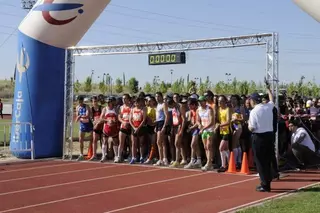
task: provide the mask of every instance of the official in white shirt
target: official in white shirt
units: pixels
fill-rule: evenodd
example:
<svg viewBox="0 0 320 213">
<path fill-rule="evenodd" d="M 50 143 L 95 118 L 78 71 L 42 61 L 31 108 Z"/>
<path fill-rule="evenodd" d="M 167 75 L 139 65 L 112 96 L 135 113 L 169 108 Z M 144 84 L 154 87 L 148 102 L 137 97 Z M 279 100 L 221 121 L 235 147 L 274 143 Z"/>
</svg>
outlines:
<svg viewBox="0 0 320 213">
<path fill-rule="evenodd" d="M 316 153 L 315 146 L 310 136 L 306 130 L 305 128 L 299 126 L 300 122 L 301 121 L 296 118 L 289 121 L 289 129 L 292 133 L 291 140 L 291 144 L 292 152 L 298 161 L 300 165 L 298 165 L 299 168 L 304 169 L 309 166 L 315 166 L 320 164 L 320 158 Z"/>
<path fill-rule="evenodd" d="M 271 168 L 272 155 L 274 151 L 273 140 L 274 139 L 273 112 L 274 106 L 273 97 L 268 85 L 267 84 L 269 99 L 270 101 L 267 103 L 263 103 L 259 94 L 255 93 L 250 96 L 250 102 L 253 108 L 250 114 L 248 124 L 249 129 L 252 133 L 252 149 L 254 153 L 254 158 L 259 175 L 261 183 L 261 185 L 257 186 L 256 190 L 260 192 L 271 192 L 271 183 L 272 179 Z"/>
</svg>

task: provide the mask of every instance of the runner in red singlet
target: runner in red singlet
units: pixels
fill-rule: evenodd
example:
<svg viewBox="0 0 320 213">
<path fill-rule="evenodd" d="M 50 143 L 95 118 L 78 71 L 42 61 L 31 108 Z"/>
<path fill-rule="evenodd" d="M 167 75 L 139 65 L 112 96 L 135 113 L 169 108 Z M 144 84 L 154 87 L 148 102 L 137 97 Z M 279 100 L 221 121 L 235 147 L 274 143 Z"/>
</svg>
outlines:
<svg viewBox="0 0 320 213">
<path fill-rule="evenodd" d="M 120 129 L 119 135 L 119 139 L 118 156 L 115 157 L 115 163 L 118 163 L 122 161 L 122 155 L 124 147 L 127 137 L 129 137 L 131 134 L 131 128 L 129 120 L 131 109 L 130 99 L 130 95 L 128 94 L 124 94 L 122 98 L 123 98 L 123 104 L 120 108 L 118 118 L 121 124 Z"/>
<path fill-rule="evenodd" d="M 182 143 L 183 133 L 185 129 L 185 120 L 186 112 L 184 104 L 180 104 L 180 98 L 178 94 L 174 94 L 173 98 L 174 100 L 174 104 L 172 110 L 172 130 L 174 135 L 175 155 L 175 159 L 171 159 L 174 161 L 170 166 L 171 167 L 178 167 L 181 165 L 183 166 L 187 164 L 187 159 L 185 151 L 183 148 Z M 180 159 L 182 155 L 182 160 L 180 163 Z"/>
<path fill-rule="evenodd" d="M 134 164 L 137 160 L 137 152 L 138 144 L 139 142 L 140 154 L 140 163 L 144 163 L 144 136 L 146 132 L 145 126 L 147 117 L 147 109 L 144 105 L 144 99 L 142 98 L 137 98 L 135 104 L 135 106 L 131 111 L 129 120 L 132 127 L 132 158 L 130 162 L 130 164 Z"/>
<path fill-rule="evenodd" d="M 108 98 L 107 101 L 107 105 L 102 111 L 101 116 L 101 120 L 104 124 L 103 129 L 103 134 L 102 153 L 102 157 L 101 162 L 104 162 L 107 158 L 107 150 L 110 155 L 112 154 L 112 150 L 111 148 L 113 145 L 113 151 L 114 156 L 118 156 L 118 136 L 119 132 L 118 123 L 118 116 L 115 110 L 114 105 L 114 101 L 112 98 Z"/>
</svg>

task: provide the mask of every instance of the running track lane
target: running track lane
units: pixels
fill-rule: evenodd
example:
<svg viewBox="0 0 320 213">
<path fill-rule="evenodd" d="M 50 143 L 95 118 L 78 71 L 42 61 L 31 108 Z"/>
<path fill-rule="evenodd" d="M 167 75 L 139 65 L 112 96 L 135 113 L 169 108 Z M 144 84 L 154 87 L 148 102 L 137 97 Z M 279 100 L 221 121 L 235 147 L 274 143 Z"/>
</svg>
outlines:
<svg viewBox="0 0 320 213">
<path fill-rule="evenodd" d="M 34 160 L 36 161 L 18 161 L 10 163 L 0 163 L 0 174 L 14 171 L 33 170 L 44 168 L 52 168 L 57 167 L 74 164 L 78 164 L 81 162 L 63 161 L 58 160 L 56 161 L 53 160 L 49 161 L 44 161 L 38 160 L 40 161 Z"/>
<path fill-rule="evenodd" d="M 0 173 L 0 183 L 9 180 L 19 179 L 23 178 L 26 179 L 30 177 L 41 176 L 47 176 L 51 174 L 67 172 L 81 170 L 85 171 L 88 169 L 94 169 L 103 168 L 107 166 L 112 166 L 114 165 L 98 164 L 90 165 L 83 163 L 76 163 L 74 164 L 60 164 L 55 166 L 45 167 L 40 167 L 31 169 L 31 168 L 12 170 L 6 172 Z"/>
<path fill-rule="evenodd" d="M 247 180 L 255 177 L 221 175 L 210 173 L 196 173 L 188 171 L 160 169 L 157 175 L 153 171 L 143 174 L 149 176 L 159 175 L 166 171 L 182 173 L 192 176 L 188 178 L 179 177 L 174 180 L 166 180 L 157 183 L 155 178 L 151 183 L 144 183 L 134 187 L 124 188 L 121 184 L 117 186 L 115 190 L 86 197 L 84 196 L 78 198 L 63 200 L 59 202 L 43 204 L 37 207 L 22 209 L 17 212 L 56 212 L 58 208 L 60 212 L 70 212 L 72 206 L 75 210 L 74 211 L 101 212 L 107 211 L 112 212 L 123 212 L 127 211 L 134 212 L 150 212 L 150 210 L 154 212 L 211 212 L 218 211 L 217 206 L 225 209 L 230 208 L 270 196 L 274 196 L 274 193 L 258 193 L 254 192 L 254 188 L 257 183 L 255 180 Z M 297 188 L 319 180 L 319 173 L 312 173 L 311 171 L 307 178 L 305 174 L 294 174 L 281 181 L 272 185 L 279 189 L 281 184 L 281 190 L 277 190 L 275 194 Z M 41 193 L 36 193 L 40 190 L 32 190 L 27 196 L 39 194 L 41 196 L 48 192 L 48 189 Z M 130 182 L 134 178 L 129 172 L 126 180 Z M 214 179 L 224 180 L 229 179 L 225 185 Z M 82 183 L 81 185 L 82 192 L 88 189 Z M 125 171 L 129 168 L 138 168 L 130 166 L 123 166 Z M 17 197 L 18 193 L 13 199 L 20 202 L 22 200 Z M 196 188 L 192 188 L 194 183 L 201 189 Z M 237 181 L 238 178 L 244 178 L 244 180 Z M 212 184 L 206 185 L 210 179 Z M 55 186 L 49 190 L 56 190 Z M 102 191 L 100 187 L 97 192 Z M 136 189 L 134 194 L 132 189 Z M 123 200 L 118 198 L 123 196 Z M 229 198 L 233 198 L 231 203 Z M 59 195 L 62 192 L 58 190 Z M 111 180 L 110 184 L 114 183 Z M 159 193 L 159 196 L 154 195 Z M 169 188 L 165 187 L 169 185 Z M 206 175 L 207 177 L 203 180 Z"/>
<path fill-rule="evenodd" d="M 132 193 L 130 189 L 122 189 L 116 190 L 108 196 L 104 194 L 59 202 L 34 208 L 32 211 L 23 211 L 26 212 L 53 212 L 54 209 L 66 209 L 65 212 L 69 211 L 76 212 L 82 211 L 93 212 L 140 212 L 181 212 L 185 213 L 204 212 L 217 212 L 266 198 L 276 196 L 289 191 L 314 183 L 314 177 L 302 177 L 291 175 L 285 179 L 273 184 L 274 189 L 272 193 L 260 193 L 253 191 L 258 181 L 256 177 L 243 177 L 229 176 L 227 181 L 222 179 L 227 176 L 210 173 L 192 177 L 178 181 L 173 181 L 138 187 L 136 193 Z M 87 205 L 79 205 L 79 203 L 84 203 Z M 192 185 L 189 183 L 200 183 Z M 106 199 L 109 202 L 102 202 Z"/>
<path fill-rule="evenodd" d="M 9 208 L 16 208 L 16 212 L 56 212 L 58 208 L 60 212 L 102 212 L 137 204 L 172 196 L 176 196 L 182 193 L 187 193 L 215 186 L 220 186 L 224 184 L 237 183 L 249 181 L 253 179 L 257 179 L 256 177 L 240 176 L 229 176 L 210 173 L 205 173 L 189 171 L 162 169 L 147 173 L 128 176 L 124 178 L 112 178 L 107 181 L 101 181 L 88 184 L 81 184 L 77 186 L 63 187 L 57 187 L 45 190 L 38 190 L 41 196 L 37 197 L 30 197 L 30 193 L 19 193 L 12 196 L 8 195 L 3 200 L 6 205 L 4 212 L 12 212 Z M 14 200 L 19 199 L 19 205 Z M 34 195 L 37 192 L 33 191 Z"/>
<path fill-rule="evenodd" d="M 180 196 L 173 196 L 147 202 L 143 202 L 132 205 L 125 206 L 121 208 L 104 211 L 110 213 L 119 212 L 124 213 L 141 212 L 150 212 L 151 209 L 155 209 L 160 211 L 152 211 L 156 213 L 164 212 L 199 213 L 207 213 L 218 212 L 253 202 L 277 196 L 287 192 L 292 191 L 304 186 L 316 183 L 313 177 L 301 178 L 290 175 L 282 180 L 271 184 L 273 189 L 271 193 L 260 193 L 255 191 L 255 186 L 260 182 L 255 180 L 243 182 L 235 184 L 230 183 L 223 186 L 214 186 L 210 188 L 205 188 L 201 191 L 194 191 L 193 193 L 185 194 L 181 193 Z M 320 180 L 317 180 L 318 183 Z"/>
<path fill-rule="evenodd" d="M 40 176 L 35 176 L 35 178 L 30 177 L 18 181 L 19 182 L 17 185 L 17 181 L 12 181 L 0 182 L 0 196 L 7 196 L 10 194 L 15 194 L 27 191 L 34 191 L 42 189 L 57 187 L 69 187 L 70 185 L 87 183 L 91 185 L 91 182 L 102 181 L 106 180 L 110 178 L 115 178 L 124 177 L 128 175 L 135 174 L 145 173 L 154 171 L 160 168 L 149 168 L 137 167 L 137 168 L 118 165 L 108 165 L 104 167 L 98 167 L 99 169 L 80 172 L 77 170 L 78 172 L 71 171 L 67 173 L 65 172 L 59 175 L 54 175 L 54 173 L 50 176 L 46 175 Z M 92 164 L 91 167 L 96 168 Z"/>
<path fill-rule="evenodd" d="M 69 176 L 74 176 L 76 181 L 67 185 L 67 183 L 51 187 L 37 187 L 37 184 L 41 183 L 40 180 L 34 182 L 34 186 L 31 188 L 26 188 L 21 192 L 3 194 L 0 197 L 1 202 L 6 204 L 0 206 L 0 211 L 12 208 L 18 208 L 22 206 L 33 205 L 38 203 L 42 203 L 63 199 L 67 197 L 72 197 L 95 193 L 101 191 L 114 190 L 118 188 L 126 187 L 164 180 L 166 181 L 174 179 L 178 180 L 196 175 L 201 175 L 204 173 L 186 171 L 161 169 L 157 168 L 133 167 L 125 165 L 105 170 L 112 174 L 101 177 L 96 175 L 94 179 L 85 179 L 80 174 L 69 174 Z M 7 184 L 17 189 L 15 185 L 19 185 L 19 181 L 15 183 L 9 182 Z M 55 179 L 57 182 L 61 181 L 60 177 Z M 118 169 L 118 171 L 109 172 L 113 169 Z M 136 174 L 130 174 L 130 171 L 134 171 Z M 6 190 L 13 191 L 6 186 Z M 46 182 L 46 177 L 41 180 Z M 93 166 L 95 164 L 89 164 Z M 53 185 L 55 182 L 51 182 Z M 121 175 L 116 175 L 120 173 Z M 150 170 L 154 171 L 149 172 Z"/>
</svg>

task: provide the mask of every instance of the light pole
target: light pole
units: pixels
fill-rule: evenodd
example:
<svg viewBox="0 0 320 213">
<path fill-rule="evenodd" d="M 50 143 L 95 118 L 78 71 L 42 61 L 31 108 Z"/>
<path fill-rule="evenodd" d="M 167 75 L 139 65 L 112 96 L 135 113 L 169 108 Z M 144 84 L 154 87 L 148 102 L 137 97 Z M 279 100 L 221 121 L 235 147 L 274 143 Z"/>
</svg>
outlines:
<svg viewBox="0 0 320 213">
<path fill-rule="evenodd" d="M 172 87 L 173 79 L 173 74 L 174 70 L 172 69 L 170 70 L 171 76 L 171 85 Z"/>
<path fill-rule="evenodd" d="M 104 84 L 105 80 L 106 73 L 103 73 L 103 80 L 102 80 Z"/>
<path fill-rule="evenodd" d="M 153 86 L 155 91 L 155 93 L 158 88 L 158 80 L 160 80 L 160 77 L 158 76 L 154 76 L 153 81 Z"/>
<path fill-rule="evenodd" d="M 34 0 L 21 0 L 21 5 L 22 9 L 27 10 L 28 10 L 28 11 L 32 9 L 32 8 L 36 3 L 38 1 Z"/>
<path fill-rule="evenodd" d="M 93 82 L 93 80 L 94 70 L 91 70 L 91 82 Z"/>
<path fill-rule="evenodd" d="M 227 83 L 228 85 L 231 81 L 231 73 L 225 73 L 225 74 L 227 77 Z"/>
</svg>

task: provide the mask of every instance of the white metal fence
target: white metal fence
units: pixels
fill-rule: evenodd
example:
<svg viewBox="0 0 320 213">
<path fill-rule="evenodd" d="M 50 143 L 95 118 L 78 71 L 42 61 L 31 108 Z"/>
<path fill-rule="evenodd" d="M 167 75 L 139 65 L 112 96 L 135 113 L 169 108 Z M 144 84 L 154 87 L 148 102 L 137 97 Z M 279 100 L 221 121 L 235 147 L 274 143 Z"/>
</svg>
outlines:
<svg viewBox="0 0 320 213">
<path fill-rule="evenodd" d="M 15 153 L 24 152 L 30 152 L 31 154 L 31 159 L 34 159 L 34 147 L 33 132 L 34 128 L 32 124 L 27 122 L 21 122 L 19 123 L 0 123 L 0 158 L 3 158 L 12 157 L 12 155 L 10 149 L 10 143 L 15 143 L 12 149 L 12 151 L 17 152 Z M 11 134 L 14 134 L 12 138 L 11 139 Z"/>
</svg>

